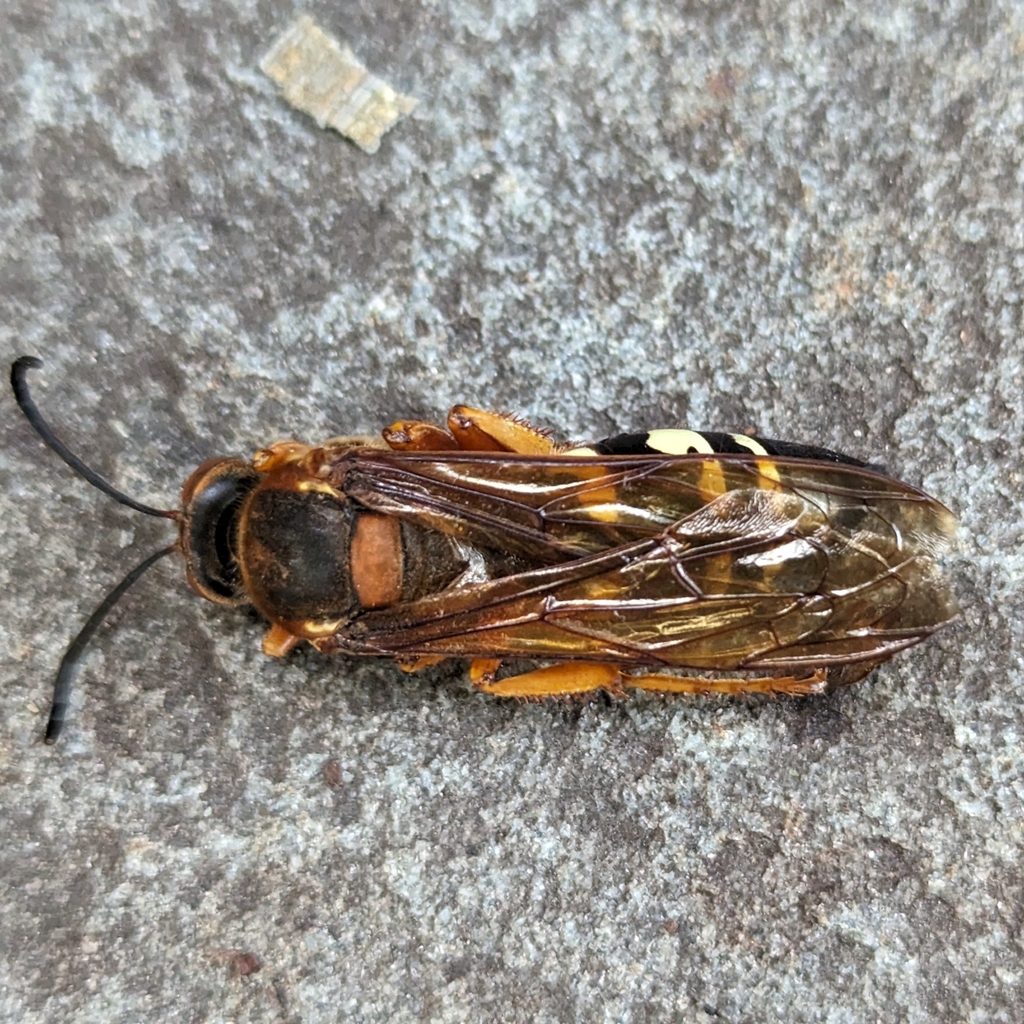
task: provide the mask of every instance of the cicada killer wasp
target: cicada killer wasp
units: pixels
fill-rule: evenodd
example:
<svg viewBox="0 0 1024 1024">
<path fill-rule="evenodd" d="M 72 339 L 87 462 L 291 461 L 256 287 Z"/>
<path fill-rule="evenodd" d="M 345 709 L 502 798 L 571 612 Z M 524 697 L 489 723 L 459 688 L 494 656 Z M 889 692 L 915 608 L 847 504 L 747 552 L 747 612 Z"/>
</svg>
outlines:
<svg viewBox="0 0 1024 1024">
<path fill-rule="evenodd" d="M 449 414 L 446 429 L 423 422 L 399 422 L 382 431 L 383 441 L 336 438 L 316 447 L 288 440 L 261 449 L 252 460 L 220 457 L 205 462 L 186 480 L 179 510 L 150 509 L 118 492 L 67 449 L 42 418 L 29 395 L 25 374 L 41 362 L 24 356 L 12 366 L 12 385 L 20 407 L 46 443 L 78 473 L 130 508 L 176 520 L 178 540 L 137 567 L 102 603 L 70 646 L 58 675 L 45 739 L 52 743 L 62 728 L 83 648 L 108 610 L 150 564 L 173 550 L 183 555 L 187 580 L 200 595 L 220 605 L 252 604 L 271 623 L 262 649 L 279 657 L 304 640 L 320 651 L 393 658 L 408 670 L 453 657 L 471 659 L 470 680 L 488 695 L 532 698 L 604 690 L 609 692 L 810 694 L 858 680 L 897 652 L 920 641 L 956 616 L 956 607 L 939 562 L 955 531 L 956 519 L 939 501 L 867 464 L 830 450 L 737 434 L 665 430 L 620 435 L 588 446 L 561 444 L 514 417 L 457 406 Z M 499 664 L 510 657 L 548 663 L 520 674 L 499 678 Z"/>
</svg>

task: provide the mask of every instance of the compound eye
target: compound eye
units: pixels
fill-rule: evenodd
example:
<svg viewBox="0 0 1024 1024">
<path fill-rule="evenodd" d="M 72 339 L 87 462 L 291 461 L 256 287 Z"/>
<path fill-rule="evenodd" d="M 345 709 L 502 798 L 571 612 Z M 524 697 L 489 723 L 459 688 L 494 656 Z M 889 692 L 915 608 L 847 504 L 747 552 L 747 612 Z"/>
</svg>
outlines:
<svg viewBox="0 0 1024 1024">
<path fill-rule="evenodd" d="M 234 459 L 219 459 L 206 464 L 195 473 L 186 486 L 187 500 L 182 517 L 182 548 L 185 554 L 187 579 L 194 589 L 209 600 L 226 605 L 247 603 L 237 558 L 239 520 L 245 500 L 261 478 L 250 463 Z"/>
</svg>

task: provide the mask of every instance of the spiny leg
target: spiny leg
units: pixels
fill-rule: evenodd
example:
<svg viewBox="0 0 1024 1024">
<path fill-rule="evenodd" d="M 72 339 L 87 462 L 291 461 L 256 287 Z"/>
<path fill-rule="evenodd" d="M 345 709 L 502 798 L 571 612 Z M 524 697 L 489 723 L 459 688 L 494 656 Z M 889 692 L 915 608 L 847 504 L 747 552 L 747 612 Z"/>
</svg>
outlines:
<svg viewBox="0 0 1024 1024">
<path fill-rule="evenodd" d="M 530 455 L 547 455 L 556 454 L 560 447 L 547 434 L 527 423 L 509 415 L 478 410 L 463 406 L 456 406 L 449 413 L 447 424 L 449 429 L 461 448 L 468 451 L 491 451 Z"/>
<path fill-rule="evenodd" d="M 388 447 L 398 451 L 447 451 L 504 452 L 533 455 L 552 455 L 560 448 L 545 433 L 512 416 L 474 409 L 464 406 L 455 406 L 448 415 L 448 430 L 423 421 L 398 421 L 381 432 Z"/>
</svg>

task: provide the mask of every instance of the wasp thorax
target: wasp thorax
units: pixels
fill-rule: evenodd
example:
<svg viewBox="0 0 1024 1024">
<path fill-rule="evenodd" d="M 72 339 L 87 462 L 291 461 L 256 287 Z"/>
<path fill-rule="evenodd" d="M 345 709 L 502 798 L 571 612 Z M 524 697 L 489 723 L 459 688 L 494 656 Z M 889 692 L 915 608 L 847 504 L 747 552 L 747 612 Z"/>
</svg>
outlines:
<svg viewBox="0 0 1024 1024">
<path fill-rule="evenodd" d="M 241 511 L 246 498 L 259 481 L 259 475 L 250 464 L 240 459 L 216 458 L 203 463 L 189 478 L 182 491 L 181 547 L 185 556 L 187 579 L 194 589 L 209 600 L 226 605 L 244 604 L 248 601 L 238 560 L 239 526 Z"/>
<path fill-rule="evenodd" d="M 348 618 L 355 608 L 349 565 L 349 548 L 354 516 L 349 501 L 329 493 L 267 486 L 266 481 L 246 504 L 242 527 L 240 557 L 246 589 L 254 606 L 273 621 L 291 623 L 304 634 Z"/>
</svg>

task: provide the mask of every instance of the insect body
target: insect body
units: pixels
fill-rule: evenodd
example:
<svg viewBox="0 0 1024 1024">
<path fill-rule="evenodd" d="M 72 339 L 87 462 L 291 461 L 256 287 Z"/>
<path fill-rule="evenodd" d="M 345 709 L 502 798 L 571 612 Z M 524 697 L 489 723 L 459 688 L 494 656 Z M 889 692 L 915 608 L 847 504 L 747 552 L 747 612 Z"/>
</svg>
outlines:
<svg viewBox="0 0 1024 1024">
<path fill-rule="evenodd" d="M 383 431 L 384 443 L 340 438 L 316 447 L 287 441 L 260 450 L 252 461 L 219 457 L 201 465 L 184 484 L 181 511 L 150 510 L 113 490 L 57 441 L 29 399 L 24 374 L 39 361 L 23 358 L 11 370 L 18 402 L 50 446 L 84 476 L 132 507 L 178 520 L 179 542 L 140 566 L 99 608 L 64 658 L 47 735 L 51 742 L 60 730 L 80 652 L 102 616 L 150 562 L 174 549 L 183 553 L 188 581 L 203 596 L 222 605 L 251 604 L 272 623 L 263 650 L 278 656 L 305 640 L 321 651 L 389 657 L 410 669 L 452 657 L 471 658 L 470 678 L 483 692 L 524 697 L 636 688 L 661 692 L 804 694 L 855 681 L 898 651 L 920 641 L 955 616 L 955 606 L 938 561 L 956 529 L 954 516 L 933 498 L 849 457 L 823 449 L 737 435 L 668 430 L 622 435 L 588 446 L 562 445 L 514 418 L 456 406 L 443 428 L 420 422 L 400 422 Z M 535 659 L 552 664 L 504 679 L 495 675 L 504 658 Z"/>
</svg>

